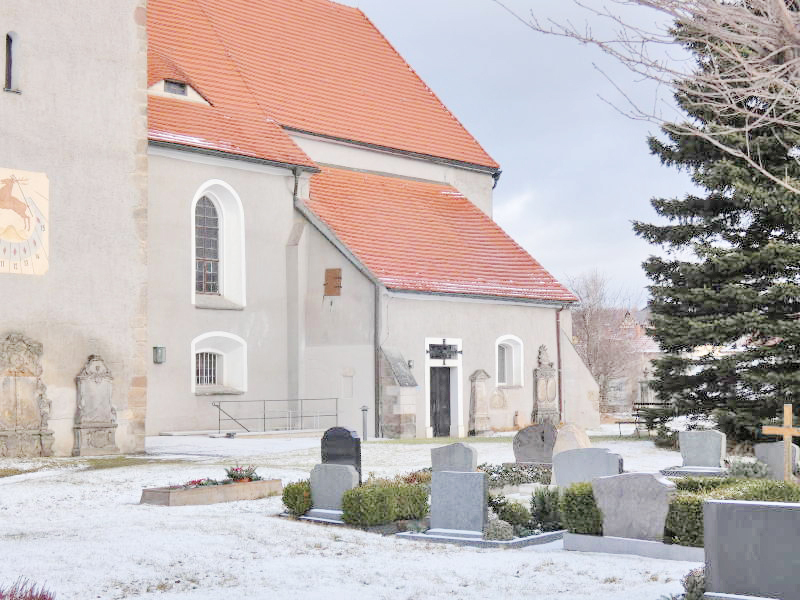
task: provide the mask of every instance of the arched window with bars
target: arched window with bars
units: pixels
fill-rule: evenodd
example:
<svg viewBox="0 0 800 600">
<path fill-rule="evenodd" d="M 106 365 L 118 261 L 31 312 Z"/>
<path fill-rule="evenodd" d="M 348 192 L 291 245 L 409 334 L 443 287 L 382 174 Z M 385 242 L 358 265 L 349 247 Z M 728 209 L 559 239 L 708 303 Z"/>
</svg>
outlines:
<svg viewBox="0 0 800 600">
<path fill-rule="evenodd" d="M 207 196 L 203 196 L 198 200 L 195 210 L 195 292 L 202 294 L 220 294 L 220 223 L 219 212 L 213 201 Z"/>
</svg>

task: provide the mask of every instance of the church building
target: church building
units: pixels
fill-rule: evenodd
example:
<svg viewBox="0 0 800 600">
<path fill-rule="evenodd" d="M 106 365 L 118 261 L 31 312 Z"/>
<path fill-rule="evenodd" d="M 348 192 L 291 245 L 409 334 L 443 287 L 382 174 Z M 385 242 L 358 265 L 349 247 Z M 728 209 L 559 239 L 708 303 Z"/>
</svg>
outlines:
<svg viewBox="0 0 800 600">
<path fill-rule="evenodd" d="M 86 0 L 56 9 L 45 0 L 24 0 L 0 7 L 0 35 L 5 35 L 6 78 L 0 106 L 0 454 L 90 454 L 143 451 L 145 435 L 182 432 L 323 429 L 336 424 L 379 437 L 460 436 L 523 426 L 533 421 L 569 422 L 591 428 L 599 423 L 597 386 L 572 345 L 570 308 L 577 299 L 492 220 L 492 196 L 501 169 L 359 9 L 324 0 Z"/>
</svg>

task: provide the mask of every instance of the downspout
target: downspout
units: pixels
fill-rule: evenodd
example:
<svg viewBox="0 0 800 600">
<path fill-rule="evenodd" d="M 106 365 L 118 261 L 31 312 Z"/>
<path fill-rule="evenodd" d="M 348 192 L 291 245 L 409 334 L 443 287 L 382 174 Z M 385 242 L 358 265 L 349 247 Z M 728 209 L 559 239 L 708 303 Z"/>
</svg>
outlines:
<svg viewBox="0 0 800 600">
<path fill-rule="evenodd" d="M 375 400 L 374 415 L 374 438 L 384 437 L 381 426 L 381 416 L 382 410 L 381 406 L 380 355 L 381 304 L 381 299 L 380 284 L 376 281 L 374 284 L 375 288 L 374 301 L 374 389 Z"/>
<path fill-rule="evenodd" d="M 560 317 L 561 313 L 566 307 L 566 305 L 562 305 L 556 312 L 555 316 L 556 336 L 557 373 L 558 375 L 558 400 L 560 420 L 564 422 L 563 401 L 562 374 L 562 367 L 561 344 L 560 338 L 561 334 L 561 321 Z"/>
</svg>

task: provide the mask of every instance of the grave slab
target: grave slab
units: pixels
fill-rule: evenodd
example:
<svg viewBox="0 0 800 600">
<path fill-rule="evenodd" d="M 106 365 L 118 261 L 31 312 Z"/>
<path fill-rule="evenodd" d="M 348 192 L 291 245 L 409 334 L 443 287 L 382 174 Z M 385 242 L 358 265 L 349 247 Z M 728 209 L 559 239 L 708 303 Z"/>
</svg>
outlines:
<svg viewBox="0 0 800 600">
<path fill-rule="evenodd" d="M 651 473 L 625 473 L 620 475 L 596 478 L 592 482 L 593 493 L 598 507 L 603 515 L 603 536 L 659 541 L 663 541 L 665 523 L 671 498 L 677 492 L 675 483 Z"/>
<path fill-rule="evenodd" d="M 431 496 L 431 530 L 453 530 L 468 533 L 469 537 L 482 538 L 488 514 L 487 502 L 488 492 L 488 476 L 482 472 L 460 472 L 436 471 L 432 473 Z"/>
<path fill-rule="evenodd" d="M 456 443 L 445 446 L 432 449 L 431 454 L 432 468 L 434 472 L 439 471 L 464 472 L 475 472 L 477 469 L 477 450 L 472 446 L 462 443 Z"/>
<path fill-rule="evenodd" d="M 752 502 L 725 500 L 711 500 L 704 503 L 704 536 L 706 555 L 706 591 L 715 594 L 734 594 L 787 600 L 800 598 L 800 555 L 797 551 L 797 537 L 800 530 L 800 503 Z"/>
<path fill-rule="evenodd" d="M 726 456 L 726 434 L 715 430 L 679 431 L 679 444 L 684 467 L 700 467 L 723 468 Z"/>
<path fill-rule="evenodd" d="M 201 486 L 193 488 L 151 488 L 143 489 L 140 504 L 146 504 L 168 506 L 204 505 L 218 503 L 235 501 L 254 500 L 280 494 L 282 490 L 282 483 L 280 479 L 233 483 L 211 486 Z"/>
<path fill-rule="evenodd" d="M 756 458 L 767 465 L 770 471 L 770 478 L 777 480 L 783 480 L 784 476 L 784 452 L 785 454 L 784 442 L 768 442 L 754 444 L 754 450 Z M 798 460 L 800 456 L 800 448 L 797 444 L 792 444 L 792 456 L 793 472 L 797 472 L 800 467 Z"/>
<path fill-rule="evenodd" d="M 553 451 L 557 435 L 556 427 L 550 423 L 544 423 L 529 426 L 521 430 L 513 438 L 513 449 L 517 464 L 529 464 L 552 463 Z"/>
<path fill-rule="evenodd" d="M 594 478 L 621 474 L 623 470 L 623 459 L 619 454 L 611 453 L 608 449 L 600 448 L 578 448 L 554 454 L 553 461 L 553 472 L 551 484 L 564 488 L 568 487 L 574 483 L 583 482 L 591 482 Z"/>
<path fill-rule="evenodd" d="M 341 516 L 341 502 L 343 493 L 358 486 L 358 473 L 352 465 L 326 464 L 318 464 L 312 470 L 310 480 L 312 503 L 312 509 L 307 515 L 312 517 L 321 515 L 314 510 L 335 511 Z M 325 516 L 330 518 L 332 513 L 326 512 Z"/>
</svg>

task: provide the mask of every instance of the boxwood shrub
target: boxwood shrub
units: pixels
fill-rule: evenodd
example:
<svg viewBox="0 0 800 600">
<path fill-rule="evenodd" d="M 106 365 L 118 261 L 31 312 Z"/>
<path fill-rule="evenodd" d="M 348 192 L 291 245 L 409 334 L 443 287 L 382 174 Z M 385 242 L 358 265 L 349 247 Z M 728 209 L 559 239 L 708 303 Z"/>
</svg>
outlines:
<svg viewBox="0 0 800 600">
<path fill-rule="evenodd" d="M 284 488 L 282 498 L 283 502 L 290 514 L 300 517 L 310 510 L 312 504 L 310 484 L 310 480 L 306 480 L 288 484 Z"/>
<path fill-rule="evenodd" d="M 591 483 L 585 482 L 574 484 L 565 489 L 560 504 L 561 519 L 565 528 L 572 533 L 591 535 L 602 535 L 602 515 L 595 502 L 592 489 Z"/>
<path fill-rule="evenodd" d="M 428 514 L 428 491 L 427 486 L 420 484 L 403 484 L 380 480 L 374 480 L 367 484 L 347 491 L 342 498 L 343 520 L 349 524 L 365 527 L 380 525 L 403 519 L 422 519 Z"/>
</svg>

